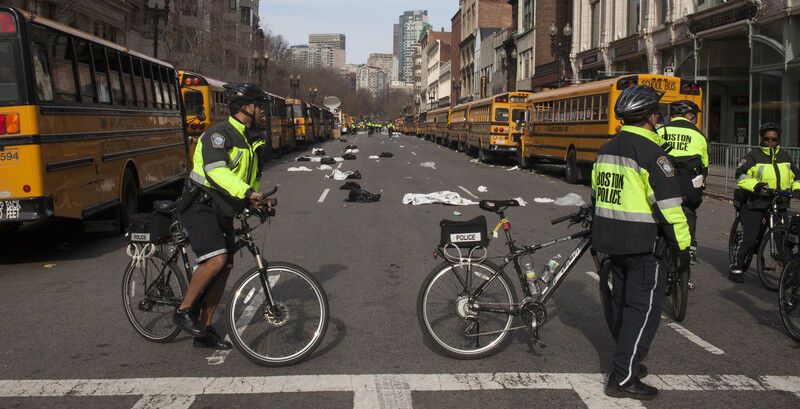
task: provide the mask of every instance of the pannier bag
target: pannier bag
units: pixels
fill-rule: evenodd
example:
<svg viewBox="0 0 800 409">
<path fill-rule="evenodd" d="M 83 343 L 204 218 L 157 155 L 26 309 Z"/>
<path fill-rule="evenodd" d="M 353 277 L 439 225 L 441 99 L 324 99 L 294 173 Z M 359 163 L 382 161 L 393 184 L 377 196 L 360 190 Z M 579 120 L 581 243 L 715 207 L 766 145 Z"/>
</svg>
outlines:
<svg viewBox="0 0 800 409">
<path fill-rule="evenodd" d="M 489 243 L 489 238 L 487 232 L 487 224 L 485 216 L 478 216 L 478 217 L 465 221 L 440 220 L 441 234 L 440 247 L 453 246 L 464 249 L 472 249 L 476 247 L 486 247 Z"/>
<path fill-rule="evenodd" d="M 171 238 L 170 227 L 172 223 L 169 216 L 158 212 L 135 214 L 130 217 L 128 228 L 129 242 L 161 244 L 168 242 Z"/>
</svg>

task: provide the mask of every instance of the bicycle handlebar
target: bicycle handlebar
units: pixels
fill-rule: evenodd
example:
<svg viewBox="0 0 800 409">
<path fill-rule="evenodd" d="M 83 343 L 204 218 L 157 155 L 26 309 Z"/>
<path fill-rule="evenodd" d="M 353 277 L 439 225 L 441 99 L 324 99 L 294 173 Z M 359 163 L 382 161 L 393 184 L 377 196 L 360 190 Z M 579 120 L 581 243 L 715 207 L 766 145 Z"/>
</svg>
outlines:
<svg viewBox="0 0 800 409">
<path fill-rule="evenodd" d="M 572 214 L 564 216 L 551 220 L 551 224 L 554 225 L 563 222 L 572 218 L 574 216 Z"/>
<path fill-rule="evenodd" d="M 554 225 L 568 220 L 573 223 L 577 223 L 586 221 L 590 218 L 594 208 L 590 205 L 585 205 L 580 207 L 580 208 L 577 212 L 551 220 L 551 224 Z"/>
</svg>

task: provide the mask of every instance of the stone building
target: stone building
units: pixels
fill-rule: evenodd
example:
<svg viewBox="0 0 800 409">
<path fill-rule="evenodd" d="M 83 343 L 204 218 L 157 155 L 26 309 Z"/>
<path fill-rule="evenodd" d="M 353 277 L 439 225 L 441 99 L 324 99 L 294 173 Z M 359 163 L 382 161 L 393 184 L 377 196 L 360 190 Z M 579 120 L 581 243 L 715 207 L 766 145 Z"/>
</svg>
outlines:
<svg viewBox="0 0 800 409">
<path fill-rule="evenodd" d="M 437 32 L 429 29 L 420 38 L 421 56 L 421 73 L 420 78 L 421 86 L 418 91 L 421 103 L 422 110 L 425 111 L 437 108 L 441 98 L 439 81 L 441 74 L 441 65 L 450 61 L 451 47 L 451 33 L 443 31 Z"/>
<path fill-rule="evenodd" d="M 389 79 L 386 73 L 380 68 L 367 65 L 362 65 L 358 70 L 356 80 L 356 89 L 359 90 L 364 89 L 370 92 L 374 96 L 387 91 L 389 84 Z"/>
<path fill-rule="evenodd" d="M 479 73 L 480 65 L 478 61 L 480 57 L 481 43 L 483 38 L 480 29 L 493 28 L 505 29 L 512 26 L 511 5 L 505 0 L 460 0 L 459 8 L 460 12 L 459 63 L 458 87 L 462 98 L 473 99 L 478 98 L 481 93 L 481 79 Z"/>
<path fill-rule="evenodd" d="M 368 56 L 367 65 L 381 68 L 387 75 L 391 82 L 398 77 L 398 59 L 394 54 L 382 53 L 373 53 Z"/>
</svg>

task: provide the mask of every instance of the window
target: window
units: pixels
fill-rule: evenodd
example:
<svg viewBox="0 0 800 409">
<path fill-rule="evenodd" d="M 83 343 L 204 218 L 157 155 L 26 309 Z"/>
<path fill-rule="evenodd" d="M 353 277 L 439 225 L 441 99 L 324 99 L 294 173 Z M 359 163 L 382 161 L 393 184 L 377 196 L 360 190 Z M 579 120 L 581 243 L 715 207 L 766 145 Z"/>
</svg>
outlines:
<svg viewBox="0 0 800 409">
<path fill-rule="evenodd" d="M 589 97 L 585 97 L 585 99 L 584 104 L 585 102 L 584 111 L 584 119 L 588 121 L 592 119 L 591 116 L 591 109 L 593 98 L 593 96 L 587 96 Z"/>
<path fill-rule="evenodd" d="M 85 103 L 96 103 L 95 86 L 92 69 L 92 59 L 90 49 L 90 43 L 84 39 L 74 38 L 74 45 L 77 63 L 77 71 L 81 97 L 81 101 Z"/>
<path fill-rule="evenodd" d="M 121 64 L 123 88 L 127 106 L 136 106 L 137 100 L 142 98 L 142 94 L 141 87 L 134 86 L 133 67 L 130 56 L 127 54 L 120 53 L 119 55 Z"/>
<path fill-rule="evenodd" d="M 39 103 L 50 102 L 54 101 L 54 94 L 47 52 L 47 33 L 45 29 L 36 25 L 31 25 L 29 33 L 31 41 L 31 53 L 33 61 L 33 68 L 37 99 Z M 15 72 L 14 67 L 14 59 L 10 58 L 0 57 L 4 60 L 13 62 L 10 67 L 2 67 L 0 71 L 9 68 L 8 75 L 4 72 L 0 73 L 0 78 L 15 79 L 16 75 L 10 73 Z"/>
<path fill-rule="evenodd" d="M 600 120 L 607 120 L 608 118 L 608 94 L 604 94 L 600 96 L 600 103 L 599 101 L 600 107 Z"/>
<path fill-rule="evenodd" d="M 640 23 L 640 4 L 641 0 L 628 0 L 628 8 L 627 31 L 627 35 L 633 35 L 639 33 Z"/>
<path fill-rule="evenodd" d="M 494 121 L 499 122 L 509 122 L 509 110 L 506 108 L 497 108 L 495 111 L 495 117 Z"/>
<path fill-rule="evenodd" d="M 592 98 L 592 113 L 591 120 L 595 121 L 600 120 L 600 96 L 595 94 Z"/>
<path fill-rule="evenodd" d="M 668 2 L 670 0 L 658 0 L 658 20 L 657 20 L 659 24 L 663 24 L 670 19 L 669 13 Z"/>
<path fill-rule="evenodd" d="M 134 89 L 137 101 L 137 105 L 141 107 L 146 107 L 148 99 L 145 89 L 143 85 L 143 77 L 141 60 L 137 58 L 132 57 L 133 77 Z M 152 89 L 149 95 L 150 99 L 152 99 Z"/>
<path fill-rule="evenodd" d="M 55 87 L 56 99 L 62 102 L 72 102 L 78 100 L 77 90 L 75 82 L 75 73 L 73 63 L 74 56 L 72 50 L 70 37 L 66 34 L 55 32 L 51 32 L 48 36 L 49 55 L 52 66 L 52 71 L 53 83 Z"/>
<path fill-rule="evenodd" d="M 599 47 L 600 43 L 601 31 L 601 17 L 602 7 L 601 0 L 596 0 L 590 5 L 591 9 L 591 35 L 590 44 L 591 48 L 595 48 Z"/>
<path fill-rule="evenodd" d="M 124 106 L 126 103 L 124 97 L 121 76 L 121 71 L 119 65 L 119 53 L 115 50 L 107 49 L 107 54 L 109 70 L 108 72 L 110 81 L 111 93 L 115 105 Z"/>
<path fill-rule="evenodd" d="M 250 26 L 251 24 L 251 11 L 250 7 L 239 6 L 240 18 L 240 22 L 243 24 Z"/>
<path fill-rule="evenodd" d="M 533 29 L 533 16 L 534 0 L 524 0 L 523 11 L 523 23 L 521 28 L 521 32 L 524 32 Z"/>
<path fill-rule="evenodd" d="M 162 88 L 160 76 L 160 67 L 155 64 L 149 64 L 152 69 L 152 79 L 154 91 L 155 99 L 154 107 L 158 109 L 163 109 L 164 107 L 163 89 Z"/>
<path fill-rule="evenodd" d="M 238 1 L 236 0 L 227 0 L 227 5 L 229 10 L 234 11 L 236 11 Z"/>
<path fill-rule="evenodd" d="M 0 104 L 5 104 L 17 102 L 20 98 L 19 78 L 17 50 L 16 42 L 9 40 L 0 40 L 0 58 L 4 62 L 0 67 Z"/>
<path fill-rule="evenodd" d="M 162 90 L 164 94 L 164 103 L 167 109 L 175 109 L 175 103 L 172 84 L 174 82 L 174 78 L 171 74 L 171 70 L 165 67 L 162 67 L 161 70 Z"/>
<path fill-rule="evenodd" d="M 584 119 L 584 110 L 583 108 L 585 104 L 586 97 L 581 97 L 575 100 L 577 104 L 575 108 L 576 112 L 577 112 L 577 116 L 576 120 L 579 121 L 583 121 Z"/>
<path fill-rule="evenodd" d="M 95 43 L 91 43 L 92 54 L 95 70 L 95 77 L 98 89 L 98 96 L 100 104 L 111 104 L 111 93 L 109 83 L 108 65 L 106 59 L 105 48 Z"/>
<path fill-rule="evenodd" d="M 157 104 L 154 93 L 154 83 L 151 70 L 151 63 L 147 61 L 142 61 L 143 72 L 144 86 L 145 94 L 148 102 L 146 106 L 156 108 Z"/>
<path fill-rule="evenodd" d="M 521 109 L 514 109 L 512 112 L 512 118 L 511 118 L 514 123 L 520 122 L 524 122 L 525 120 L 525 110 Z"/>
</svg>

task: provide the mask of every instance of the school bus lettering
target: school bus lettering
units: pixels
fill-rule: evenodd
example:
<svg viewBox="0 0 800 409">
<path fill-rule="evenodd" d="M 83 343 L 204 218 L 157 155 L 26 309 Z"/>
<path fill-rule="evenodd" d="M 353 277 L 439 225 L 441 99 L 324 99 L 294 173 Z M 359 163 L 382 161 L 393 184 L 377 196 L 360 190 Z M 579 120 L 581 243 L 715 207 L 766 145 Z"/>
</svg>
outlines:
<svg viewBox="0 0 800 409">
<path fill-rule="evenodd" d="M 668 78 L 658 77 L 660 78 L 644 78 L 640 80 L 640 85 L 644 85 L 649 86 L 659 91 L 674 92 L 678 90 L 679 81 Z"/>
</svg>

